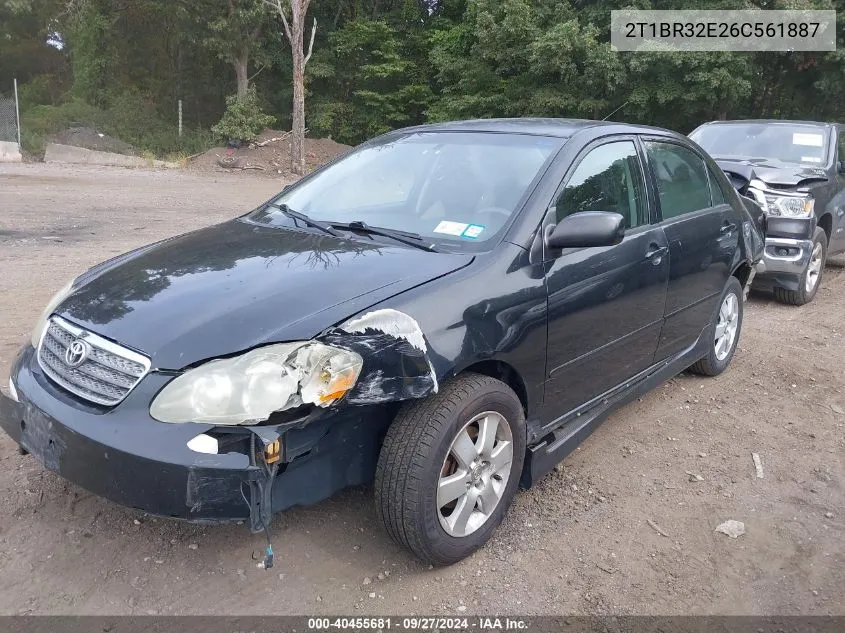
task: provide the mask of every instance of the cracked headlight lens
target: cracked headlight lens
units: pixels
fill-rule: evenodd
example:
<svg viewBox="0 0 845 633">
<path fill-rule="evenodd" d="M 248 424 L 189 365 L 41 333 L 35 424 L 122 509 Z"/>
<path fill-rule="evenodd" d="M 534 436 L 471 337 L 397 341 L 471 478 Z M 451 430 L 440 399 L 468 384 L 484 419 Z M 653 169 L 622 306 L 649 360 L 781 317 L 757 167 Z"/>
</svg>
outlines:
<svg viewBox="0 0 845 633">
<path fill-rule="evenodd" d="M 73 292 L 73 286 L 75 279 L 69 282 L 56 292 L 46 305 L 39 318 L 32 332 L 31 339 L 32 347 L 37 348 L 49 318 L 58 305 Z"/>
<path fill-rule="evenodd" d="M 766 203 L 765 208 L 766 212 L 772 216 L 793 217 L 797 218 L 802 217 L 811 217 L 814 211 L 814 199 L 809 197 L 787 196 L 778 196 L 766 193 L 764 197 Z"/>
<path fill-rule="evenodd" d="M 200 422 L 221 425 L 248 425 L 267 420 L 272 413 L 306 404 L 327 407 L 341 398 L 355 385 L 364 361 L 357 353 L 316 342 L 293 342 L 265 346 L 230 359 L 212 360 L 175 378 L 155 397 L 150 407 L 150 415 L 159 421 L 173 423 Z"/>
</svg>

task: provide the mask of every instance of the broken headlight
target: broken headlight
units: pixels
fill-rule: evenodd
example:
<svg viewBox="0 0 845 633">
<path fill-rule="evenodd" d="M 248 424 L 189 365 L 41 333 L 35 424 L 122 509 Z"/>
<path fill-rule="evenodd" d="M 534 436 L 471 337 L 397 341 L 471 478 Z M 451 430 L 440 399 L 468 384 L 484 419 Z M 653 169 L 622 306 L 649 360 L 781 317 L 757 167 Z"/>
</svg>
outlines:
<svg viewBox="0 0 845 633">
<path fill-rule="evenodd" d="M 341 398 L 355 385 L 363 365 L 362 357 L 354 352 L 314 342 L 294 342 L 271 345 L 253 350 L 234 358 L 213 360 L 186 372 L 169 383 L 154 399 L 150 408 L 151 416 L 159 421 L 173 423 L 200 422 L 221 425 L 244 425 L 255 424 L 268 419 L 272 413 L 306 404 L 327 407 Z"/>
<path fill-rule="evenodd" d="M 764 191 L 751 187 L 749 192 L 768 215 L 773 216 L 791 217 L 795 218 L 806 217 L 812 217 L 814 210 L 814 198 L 802 195 L 791 195 L 787 196 L 774 194 L 768 191 Z"/>
</svg>

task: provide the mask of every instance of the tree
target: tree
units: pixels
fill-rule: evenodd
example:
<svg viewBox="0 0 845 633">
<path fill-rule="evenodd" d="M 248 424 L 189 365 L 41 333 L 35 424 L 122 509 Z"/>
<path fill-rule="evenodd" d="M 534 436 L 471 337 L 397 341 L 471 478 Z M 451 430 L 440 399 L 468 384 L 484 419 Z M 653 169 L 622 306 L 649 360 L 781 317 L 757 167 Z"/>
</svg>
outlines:
<svg viewBox="0 0 845 633">
<path fill-rule="evenodd" d="M 506 116 L 604 117 L 656 125 L 686 132 L 711 119 L 770 117 L 818 120 L 845 119 L 845 12 L 838 11 L 836 52 L 730 53 L 685 53 L 672 50 L 616 54 L 609 46 L 610 11 L 630 6 L 668 10 L 678 7 L 677 0 L 318 0 L 0 0 L 0 92 L 9 90 L 14 76 L 18 80 L 25 131 L 38 128 L 41 138 L 70 124 L 95 126 L 146 149 L 182 148 L 187 136 L 176 138 L 177 102 L 183 101 L 186 127 L 194 129 L 197 152 L 212 140 L 207 130 L 223 116 L 226 97 L 236 92 L 243 97 L 254 83 L 266 113 L 294 131 L 291 169 L 304 172 L 305 116 L 312 131 L 352 145 L 384 131 L 429 120 Z M 835 8 L 845 0 L 685 0 L 684 8 L 732 9 Z"/>
<path fill-rule="evenodd" d="M 46 45 L 49 21 L 61 10 L 61 0 L 0 0 L 0 93 L 11 90 L 12 78 L 17 78 L 18 83 L 22 84 L 40 76 L 42 84 L 47 84 L 50 93 L 65 88 L 64 81 L 47 81 L 54 74 L 66 75 L 68 68 L 67 54 L 53 47 Z"/>
<path fill-rule="evenodd" d="M 371 137 L 401 126 L 421 123 L 432 96 L 426 75 L 413 56 L 403 49 L 410 42 L 409 34 L 392 27 L 385 21 L 360 20 L 347 23 L 328 37 L 328 44 L 314 60 L 309 68 L 314 96 L 309 99 L 309 124 L 313 130 L 329 135 L 339 142 L 356 144 Z"/>
<path fill-rule="evenodd" d="M 291 170 L 294 174 L 301 175 L 305 173 L 304 141 L 305 137 L 305 98 L 304 75 L 306 66 L 312 55 L 317 26 L 316 17 L 311 31 L 310 42 L 306 54 L 304 47 L 305 17 L 311 0 L 285 0 L 285 5 L 290 8 L 292 19 L 288 20 L 282 0 L 263 0 L 266 4 L 274 8 L 279 14 L 283 24 L 285 35 L 290 44 L 292 53 L 293 81 L 293 96 L 291 150 Z"/>
<path fill-rule="evenodd" d="M 225 9 L 221 12 L 219 8 L 220 3 L 215 1 L 208 8 L 210 13 L 200 11 L 194 12 L 197 18 L 207 23 L 209 32 L 204 41 L 205 45 L 217 54 L 219 58 L 233 66 L 237 82 L 237 96 L 244 99 L 249 86 L 249 63 L 252 57 L 260 54 L 263 30 L 267 23 L 267 14 L 260 0 L 226 0 Z M 269 61 L 262 58 L 265 65 Z"/>
</svg>

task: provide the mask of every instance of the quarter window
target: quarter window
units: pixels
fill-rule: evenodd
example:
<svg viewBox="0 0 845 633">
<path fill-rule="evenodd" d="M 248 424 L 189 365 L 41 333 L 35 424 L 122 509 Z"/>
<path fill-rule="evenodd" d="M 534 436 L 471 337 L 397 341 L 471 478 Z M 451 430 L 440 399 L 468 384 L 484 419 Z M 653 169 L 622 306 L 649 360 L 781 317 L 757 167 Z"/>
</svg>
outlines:
<svg viewBox="0 0 845 633">
<path fill-rule="evenodd" d="M 602 145 L 590 151 L 582 160 L 558 197 L 555 204 L 557 222 L 574 213 L 589 211 L 602 211 L 620 213 L 625 219 L 626 228 L 633 228 L 647 223 L 646 206 L 644 202 L 644 187 L 640 165 L 635 145 L 632 141 L 619 141 Z"/>
<path fill-rule="evenodd" d="M 712 206 L 711 194 L 705 164 L 703 160 L 693 152 L 679 145 L 659 142 L 645 142 L 650 167 L 656 179 L 663 219 L 670 219 L 689 213 L 708 208 Z"/>
</svg>

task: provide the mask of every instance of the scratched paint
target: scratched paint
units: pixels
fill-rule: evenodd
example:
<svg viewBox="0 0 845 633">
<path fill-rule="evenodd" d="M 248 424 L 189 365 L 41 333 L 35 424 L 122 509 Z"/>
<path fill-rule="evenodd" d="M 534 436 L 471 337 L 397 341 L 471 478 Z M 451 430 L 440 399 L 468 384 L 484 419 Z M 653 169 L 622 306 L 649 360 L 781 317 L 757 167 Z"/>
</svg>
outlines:
<svg viewBox="0 0 845 633">
<path fill-rule="evenodd" d="M 380 309 L 349 320 L 323 337 L 323 342 L 356 351 L 364 358 L 364 368 L 356 385 L 347 396 L 345 402 L 351 405 L 393 402 L 426 397 L 438 391 L 438 380 L 429 355 L 425 337 L 417 321 L 407 314 L 391 309 Z"/>
<path fill-rule="evenodd" d="M 428 351 L 423 333 L 417 321 L 408 315 L 393 309 L 381 309 L 348 321 L 339 328 L 347 333 L 365 333 L 370 330 L 377 332 L 382 332 L 390 336 L 403 339 L 424 353 Z"/>
</svg>

